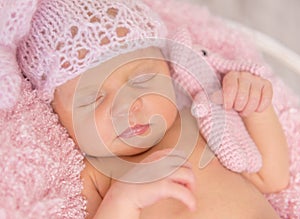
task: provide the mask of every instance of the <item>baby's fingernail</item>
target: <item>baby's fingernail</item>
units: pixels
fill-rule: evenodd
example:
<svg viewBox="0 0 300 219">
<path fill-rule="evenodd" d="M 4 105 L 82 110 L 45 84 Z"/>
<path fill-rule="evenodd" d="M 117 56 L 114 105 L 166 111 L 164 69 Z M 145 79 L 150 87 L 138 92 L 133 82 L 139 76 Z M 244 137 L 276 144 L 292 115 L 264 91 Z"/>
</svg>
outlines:
<svg viewBox="0 0 300 219">
<path fill-rule="evenodd" d="M 223 102 L 223 95 L 222 90 L 217 90 L 219 91 L 216 91 L 210 95 L 211 101 L 217 104 L 223 104 L 224 100 Z"/>
<path fill-rule="evenodd" d="M 246 117 L 249 116 L 249 111 L 248 113 L 242 112 L 241 112 L 238 114 L 242 117 Z"/>
<path fill-rule="evenodd" d="M 224 107 L 227 111 L 228 107 L 228 103 L 224 102 Z"/>
<path fill-rule="evenodd" d="M 225 110 L 229 110 L 233 108 L 232 107 L 230 103 L 228 102 L 224 102 L 224 106 Z"/>
</svg>

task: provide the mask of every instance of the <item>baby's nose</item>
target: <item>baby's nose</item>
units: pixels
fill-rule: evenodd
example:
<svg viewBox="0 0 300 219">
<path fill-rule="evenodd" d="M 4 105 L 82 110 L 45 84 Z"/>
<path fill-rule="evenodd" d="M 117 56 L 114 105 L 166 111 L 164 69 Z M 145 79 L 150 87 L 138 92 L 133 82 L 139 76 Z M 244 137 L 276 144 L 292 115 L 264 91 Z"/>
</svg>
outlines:
<svg viewBox="0 0 300 219">
<path fill-rule="evenodd" d="M 118 102 L 118 104 L 115 104 L 112 110 L 112 120 L 117 133 L 120 133 L 129 127 L 135 126 L 137 124 L 141 122 L 137 120 L 143 115 L 140 114 L 141 110 L 143 107 L 143 103 L 142 98 L 138 98 L 135 100 Z"/>
<path fill-rule="evenodd" d="M 136 99 L 132 97 L 131 98 L 127 97 L 126 99 L 125 95 L 123 98 L 118 98 L 118 100 L 114 102 L 112 109 L 112 116 L 116 118 L 117 117 L 121 118 L 120 117 L 124 118 L 124 117 L 128 118 L 132 116 L 137 112 L 143 107 L 143 102 L 141 97 L 137 97 Z"/>
<path fill-rule="evenodd" d="M 130 114 L 133 113 L 137 112 L 138 111 L 142 108 L 143 103 L 142 102 L 142 98 L 138 98 L 138 99 L 134 101 L 134 102 L 130 107 L 130 112 L 129 110 Z"/>
</svg>

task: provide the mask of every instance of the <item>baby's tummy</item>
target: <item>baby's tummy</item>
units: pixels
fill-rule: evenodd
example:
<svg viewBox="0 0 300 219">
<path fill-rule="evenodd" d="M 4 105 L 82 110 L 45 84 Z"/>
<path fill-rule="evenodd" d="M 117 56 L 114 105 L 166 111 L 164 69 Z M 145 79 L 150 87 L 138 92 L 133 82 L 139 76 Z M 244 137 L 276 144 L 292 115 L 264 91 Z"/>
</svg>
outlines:
<svg viewBox="0 0 300 219">
<path fill-rule="evenodd" d="M 260 192 L 249 182 L 240 175 L 232 172 L 222 166 L 217 159 L 213 159 L 205 168 L 201 169 L 198 168 L 198 155 L 202 152 L 199 148 L 194 151 L 192 156 L 189 160 L 194 165 L 193 169 L 195 173 L 197 182 L 197 188 L 195 194 L 197 201 L 197 210 L 193 212 L 189 211 L 187 207 L 180 202 L 174 199 L 168 199 L 162 200 L 155 204 L 143 210 L 141 217 L 143 219 L 222 219 L 272 219 L 279 218 L 273 209 Z"/>
</svg>

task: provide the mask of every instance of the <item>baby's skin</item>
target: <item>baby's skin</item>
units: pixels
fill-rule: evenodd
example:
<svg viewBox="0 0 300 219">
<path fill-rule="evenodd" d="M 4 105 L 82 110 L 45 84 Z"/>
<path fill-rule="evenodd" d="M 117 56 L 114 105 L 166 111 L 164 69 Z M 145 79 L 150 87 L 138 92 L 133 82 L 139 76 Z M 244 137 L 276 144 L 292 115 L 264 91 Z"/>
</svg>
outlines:
<svg viewBox="0 0 300 219">
<path fill-rule="evenodd" d="M 82 172 L 83 188 L 82 194 L 87 198 L 87 218 L 126 218 L 130 219 L 145 218 L 198 218 L 265 218 L 279 218 L 262 194 L 280 191 L 287 186 L 289 180 L 287 146 L 286 140 L 279 122 L 272 106 L 272 85 L 266 80 L 246 72 L 229 72 L 222 80 L 223 96 L 222 101 L 226 110 L 233 109 L 239 112 L 250 134 L 262 155 L 263 165 L 260 171 L 256 173 L 234 173 L 223 167 L 206 146 L 206 142 L 200 134 L 195 120 L 188 109 L 178 110 L 172 99 L 159 94 L 163 93 L 172 96 L 173 91 L 168 63 L 164 61 L 159 50 L 155 48 L 147 48 L 116 57 L 84 73 L 88 75 L 85 82 L 89 89 L 81 89 L 80 77 L 71 80 L 56 89 L 54 100 L 52 104 L 62 123 L 67 129 L 70 135 L 79 146 L 86 154 L 102 158 L 103 163 L 111 166 L 114 158 L 95 141 L 89 139 L 88 143 L 95 143 L 98 147 L 85 144 L 84 137 L 90 136 L 89 122 L 92 118 L 103 145 L 113 154 L 125 161 L 138 164 L 131 169 L 116 177 L 112 172 L 102 171 L 101 167 L 92 165 L 90 161 L 94 159 L 88 156 L 85 160 L 85 168 Z M 114 126 L 114 119 L 110 116 L 119 114 L 114 114 L 114 99 L 121 87 L 128 83 L 133 91 L 137 92 L 154 89 L 158 92 L 149 92 L 139 96 L 130 105 L 126 114 L 129 128 L 143 127 L 142 131 L 118 133 Z M 92 89 L 95 93 L 95 101 L 90 102 L 88 96 Z M 152 119 L 154 115 L 159 115 L 164 121 L 163 125 L 157 120 Z M 106 79 L 100 88 L 98 83 L 92 82 Z M 113 72 L 107 76 L 103 76 L 104 72 Z M 199 162 L 206 163 L 199 169 Z M 145 167 L 141 163 L 153 164 Z M 181 128 L 186 124 L 188 124 L 188 129 Z M 76 115 L 80 115 L 79 124 L 77 120 Z"/>
</svg>

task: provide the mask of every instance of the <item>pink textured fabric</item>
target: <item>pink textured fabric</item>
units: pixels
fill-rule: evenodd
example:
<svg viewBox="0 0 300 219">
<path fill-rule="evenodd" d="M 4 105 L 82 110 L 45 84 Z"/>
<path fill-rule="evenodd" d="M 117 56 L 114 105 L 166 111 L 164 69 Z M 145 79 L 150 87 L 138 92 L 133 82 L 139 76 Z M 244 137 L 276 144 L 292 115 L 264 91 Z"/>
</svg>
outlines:
<svg viewBox="0 0 300 219">
<path fill-rule="evenodd" d="M 32 219 L 41 218 L 62 219 L 85 218 L 85 201 L 81 195 L 82 183 L 80 179 L 80 173 L 84 166 L 83 161 L 83 157 L 73 142 L 69 137 L 65 129 L 60 125 L 57 115 L 54 114 L 50 106 L 38 98 L 36 91 L 32 91 L 30 83 L 27 81 L 22 84 L 19 101 L 10 111 L 0 111 L 0 170 L 1 174 L 0 181 L 0 219 Z"/>
<path fill-rule="evenodd" d="M 30 21 L 33 14 L 36 8 L 37 0 L 24 0 L 20 1 L 16 0 L 0 0 L 0 91 L 0 109 L 7 109 L 12 108 L 15 103 L 18 97 L 20 91 L 21 81 L 21 75 L 19 67 L 16 61 L 16 47 L 20 40 L 28 33 L 30 26 Z"/>
<path fill-rule="evenodd" d="M 104 62 L 111 58 L 121 54 L 141 48 L 145 48 L 151 46 L 159 46 L 151 38 L 165 37 L 166 33 L 166 28 L 156 14 L 140 1 L 132 0 L 75 0 L 40 0 L 39 6 L 32 20 L 32 25 L 29 35 L 19 44 L 17 52 L 19 64 L 24 74 L 28 77 L 44 99 L 50 102 L 53 98 L 54 88 L 79 75 L 87 69 Z"/>
<path fill-rule="evenodd" d="M 274 75 L 267 78 L 271 80 L 273 86 L 274 94 L 273 98 L 273 102 L 280 121 L 287 137 L 289 147 L 290 163 L 290 180 L 288 188 L 278 193 L 271 194 L 266 196 L 269 201 L 277 211 L 282 219 L 298 219 L 300 216 L 300 104 L 299 97 L 295 95 L 295 93 L 288 88 L 281 79 L 276 77 Z"/>
</svg>

